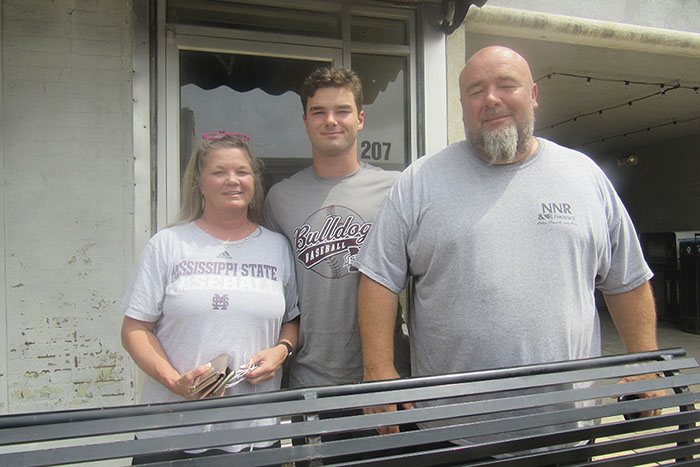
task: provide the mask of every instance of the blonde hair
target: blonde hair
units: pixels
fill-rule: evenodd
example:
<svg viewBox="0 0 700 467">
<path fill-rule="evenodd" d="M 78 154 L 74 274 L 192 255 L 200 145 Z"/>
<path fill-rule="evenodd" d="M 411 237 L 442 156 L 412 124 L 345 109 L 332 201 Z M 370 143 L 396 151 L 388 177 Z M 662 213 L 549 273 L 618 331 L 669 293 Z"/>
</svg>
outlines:
<svg viewBox="0 0 700 467">
<path fill-rule="evenodd" d="M 262 220 L 263 191 L 261 177 L 264 167 L 261 161 L 253 156 L 248 143 L 238 135 L 226 134 L 216 138 L 203 139 L 190 158 L 183 177 L 182 196 L 182 201 L 176 224 L 185 224 L 195 220 L 202 216 L 204 209 L 204 200 L 200 190 L 203 171 L 206 165 L 209 154 L 214 150 L 231 148 L 244 150 L 248 156 L 254 175 L 254 192 L 253 199 L 248 208 L 248 219 L 259 224 Z"/>
</svg>

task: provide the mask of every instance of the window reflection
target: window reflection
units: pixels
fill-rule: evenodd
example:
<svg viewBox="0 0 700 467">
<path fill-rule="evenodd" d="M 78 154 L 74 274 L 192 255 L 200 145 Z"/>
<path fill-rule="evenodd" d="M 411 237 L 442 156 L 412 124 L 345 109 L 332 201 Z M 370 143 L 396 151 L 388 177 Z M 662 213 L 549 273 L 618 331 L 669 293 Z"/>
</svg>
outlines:
<svg viewBox="0 0 700 467">
<path fill-rule="evenodd" d="M 221 53 L 180 50 L 180 170 L 181 178 L 194 147 L 198 144 L 202 134 L 216 131 L 239 132 L 250 136 L 253 150 L 266 164 L 265 188 L 309 165 L 311 156 L 311 149 L 301 117 L 302 111 L 299 95 L 302 82 L 309 73 L 320 66 L 329 66 L 329 62 L 234 53 Z M 358 154 L 360 160 L 390 169 L 402 170 L 410 159 L 408 142 L 407 61 L 405 57 L 363 54 L 352 54 L 352 66 L 363 81 L 365 101 L 363 107 L 366 117 L 364 129 L 359 133 Z"/>
<path fill-rule="evenodd" d="M 363 81 L 365 122 L 364 129 L 359 133 L 358 152 L 361 160 L 389 169 L 402 170 L 411 158 L 408 149 L 407 134 L 409 110 L 407 103 L 407 61 L 405 57 L 359 54 L 352 54 L 353 68 Z"/>
<path fill-rule="evenodd" d="M 398 20 L 356 15 L 352 16 L 351 31 L 351 41 L 380 43 L 398 45 L 408 45 L 408 34 L 407 23 L 402 20 Z"/>
<path fill-rule="evenodd" d="M 281 33 L 326 38 L 339 39 L 341 34 L 339 14 L 333 13 L 307 10 L 296 8 L 285 8 L 281 6 L 267 6 L 214 1 L 168 0 L 167 19 L 168 23 L 174 23 L 214 27 L 232 28 L 246 30 Z"/>
<path fill-rule="evenodd" d="M 194 147 L 203 133 L 214 131 L 242 132 L 250 136 L 250 143 L 257 156 L 264 159 L 269 183 L 279 180 L 308 165 L 311 152 L 301 116 L 302 110 L 299 94 L 303 79 L 317 67 L 328 66 L 328 62 L 238 54 L 231 54 L 190 51 L 180 51 L 180 122 L 181 146 L 180 170 L 182 175 Z"/>
</svg>

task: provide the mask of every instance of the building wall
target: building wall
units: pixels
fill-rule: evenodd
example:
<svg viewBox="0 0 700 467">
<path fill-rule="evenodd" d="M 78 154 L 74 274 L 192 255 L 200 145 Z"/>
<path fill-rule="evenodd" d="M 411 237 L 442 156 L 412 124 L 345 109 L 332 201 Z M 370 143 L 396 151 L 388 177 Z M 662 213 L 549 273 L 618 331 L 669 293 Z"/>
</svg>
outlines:
<svg viewBox="0 0 700 467">
<path fill-rule="evenodd" d="M 132 264 L 133 236 L 133 156 L 131 136 L 132 89 L 131 85 L 132 13 L 130 0 L 2 0 L 2 191 L 4 227 L 0 245 L 4 258 L 4 276 L 0 318 L 6 326 L 0 349 L 0 413 L 114 405 L 128 402 L 131 397 L 132 366 L 119 341 L 121 318 L 118 308 Z"/>
<path fill-rule="evenodd" d="M 698 0 L 584 0 L 488 0 L 485 5 L 517 9 L 591 19 L 631 24 L 635 25 L 691 32 L 700 32 L 700 23 L 697 18 Z"/>
</svg>

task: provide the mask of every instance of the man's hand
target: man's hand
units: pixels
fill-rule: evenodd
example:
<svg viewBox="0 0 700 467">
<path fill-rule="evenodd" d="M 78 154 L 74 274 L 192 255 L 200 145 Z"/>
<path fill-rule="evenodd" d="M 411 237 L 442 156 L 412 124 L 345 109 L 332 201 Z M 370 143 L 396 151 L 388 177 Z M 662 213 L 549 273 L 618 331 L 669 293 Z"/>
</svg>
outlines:
<svg viewBox="0 0 700 467">
<path fill-rule="evenodd" d="M 391 368 L 379 373 L 365 373 L 364 378 L 364 382 L 373 381 L 380 381 L 397 379 L 401 378 L 393 367 Z M 398 409 L 396 404 L 389 404 L 387 405 L 382 405 L 369 407 L 362 409 L 365 414 L 388 412 L 396 412 Z M 386 434 L 397 433 L 400 431 L 398 426 L 394 425 L 395 426 L 387 426 L 377 427 L 377 431 L 381 434 Z M 400 405 L 404 410 L 409 410 L 414 408 L 413 404 L 409 403 L 404 403 Z"/>
<path fill-rule="evenodd" d="M 367 414 L 387 412 L 397 412 L 397 404 L 391 404 L 389 405 L 384 405 L 368 407 L 363 409 L 364 413 Z M 392 426 L 382 426 L 376 428 L 379 434 L 386 434 L 399 433 L 399 426 L 394 425 Z M 409 403 L 402 404 L 402 408 L 408 410 L 414 408 L 413 404 Z"/>
<path fill-rule="evenodd" d="M 639 375 L 626 377 L 621 379 L 620 382 L 621 383 L 645 380 L 655 379 L 662 376 L 655 374 L 647 374 L 643 375 Z M 641 398 L 645 398 L 662 397 L 666 395 L 666 390 L 657 390 L 655 391 L 651 391 L 640 393 L 634 394 Z M 653 409 L 653 410 L 641 412 L 640 415 L 642 417 L 646 417 L 657 416 L 661 414 L 661 409 Z"/>
</svg>

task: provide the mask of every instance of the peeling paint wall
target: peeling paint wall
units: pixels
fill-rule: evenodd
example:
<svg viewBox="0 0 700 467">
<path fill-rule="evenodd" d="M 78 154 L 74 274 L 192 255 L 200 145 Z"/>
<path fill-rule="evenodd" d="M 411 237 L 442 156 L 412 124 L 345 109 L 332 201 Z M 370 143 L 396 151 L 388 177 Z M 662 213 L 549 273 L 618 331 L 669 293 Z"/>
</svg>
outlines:
<svg viewBox="0 0 700 467">
<path fill-rule="evenodd" d="M 117 405 L 133 402 L 132 363 L 121 347 L 119 333 L 122 318 L 118 310 L 133 259 L 133 154 L 131 132 L 132 93 L 131 82 L 132 16 L 130 0 L 2 0 L 2 130 L 3 232 L 0 241 L 4 258 L 3 306 L 5 342 L 0 351 L 0 413 Z"/>
<path fill-rule="evenodd" d="M 0 414 L 7 412 L 8 401 L 7 388 L 7 355 L 6 351 L 7 347 L 6 342 L 7 335 L 6 328 L 6 299 L 5 290 L 7 285 L 4 265 L 6 261 L 4 248 L 5 242 L 5 193 L 4 176 L 5 172 L 4 165 L 4 145 L 0 142 L 0 253 L 2 253 L 2 267 L 0 267 Z M 0 124 L 2 124 L 2 128 L 0 128 L 0 138 L 4 139 L 5 132 L 4 118 L 0 118 Z M 2 8 L 0 8 L 0 37 L 3 37 L 3 15 Z M 3 93 L 0 91 L 0 115 L 4 115 L 4 110 Z M 3 89 L 3 77 L 4 73 L 0 73 L 0 89 Z M 0 53 L 0 70 L 3 70 L 3 57 Z"/>
</svg>

